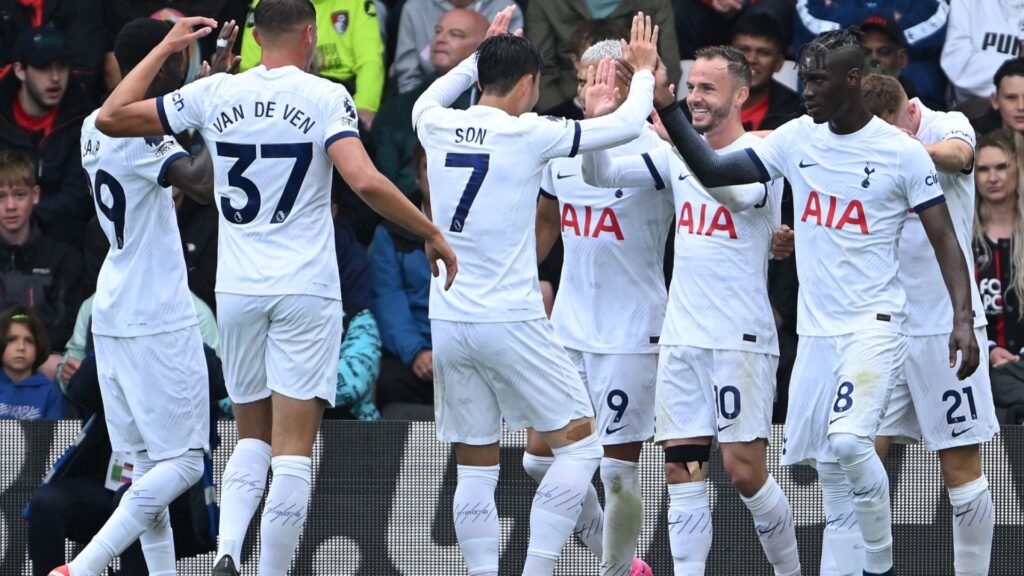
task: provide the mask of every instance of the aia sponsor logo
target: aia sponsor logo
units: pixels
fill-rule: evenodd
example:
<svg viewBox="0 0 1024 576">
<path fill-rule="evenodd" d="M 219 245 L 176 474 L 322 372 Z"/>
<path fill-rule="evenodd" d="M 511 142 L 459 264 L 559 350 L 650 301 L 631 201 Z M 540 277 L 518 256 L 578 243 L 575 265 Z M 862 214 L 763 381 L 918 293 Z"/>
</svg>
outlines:
<svg viewBox="0 0 1024 576">
<path fill-rule="evenodd" d="M 723 206 L 710 206 L 704 203 L 692 204 L 688 200 L 682 204 L 677 225 L 677 233 L 684 233 L 711 236 L 716 233 L 727 236 L 731 239 L 736 239 L 737 235 L 732 216 L 729 210 Z"/>
<path fill-rule="evenodd" d="M 607 236 L 613 236 L 617 241 L 622 241 L 624 237 L 615 212 L 612 208 L 603 208 L 599 211 L 589 206 L 576 207 L 566 202 L 562 207 L 561 226 L 562 232 L 570 231 L 578 236 L 598 238 L 603 234 Z"/>
<path fill-rule="evenodd" d="M 815 191 L 811 191 L 808 196 L 807 202 L 800 219 L 802 221 L 840 230 L 852 230 L 865 235 L 869 234 L 869 225 L 863 205 L 859 200 L 855 199 L 845 204 L 834 196 L 825 195 L 824 205 L 820 194 Z"/>
</svg>

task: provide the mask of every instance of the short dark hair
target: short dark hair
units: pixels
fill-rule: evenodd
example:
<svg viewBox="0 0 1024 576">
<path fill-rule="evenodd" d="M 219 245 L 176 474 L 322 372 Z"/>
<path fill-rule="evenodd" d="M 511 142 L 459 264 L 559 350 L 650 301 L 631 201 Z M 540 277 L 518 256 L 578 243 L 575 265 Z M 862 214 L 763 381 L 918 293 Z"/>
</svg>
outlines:
<svg viewBox="0 0 1024 576">
<path fill-rule="evenodd" d="M 749 13 L 741 17 L 734 26 L 732 37 L 733 41 L 740 35 L 766 39 L 774 43 L 778 51 L 784 55 L 786 51 L 786 41 L 779 23 L 772 17 L 762 11 L 758 13 Z"/>
<path fill-rule="evenodd" d="M 626 39 L 629 31 L 619 20 L 603 19 L 584 20 L 576 27 L 570 37 L 570 44 L 575 54 L 579 59 L 589 46 L 601 41 L 611 39 Z"/>
<path fill-rule="evenodd" d="M 1001 82 L 1005 77 L 1020 76 L 1024 76 L 1024 57 L 1019 57 L 1004 61 L 997 70 L 994 76 L 994 84 L 997 91 L 999 90 Z"/>
<path fill-rule="evenodd" d="M 483 92 L 499 96 L 506 96 L 522 77 L 528 75 L 537 76 L 543 64 L 543 58 L 534 44 L 526 38 L 510 34 L 502 34 L 486 39 L 477 50 L 478 58 L 477 65 L 479 73 L 479 82 Z"/>
<path fill-rule="evenodd" d="M 261 0 L 256 6 L 253 12 L 253 20 L 255 28 L 259 29 L 262 34 L 277 34 L 290 31 L 298 25 L 316 21 L 316 11 L 310 0 Z"/>
<path fill-rule="evenodd" d="M 811 58 L 821 65 L 828 64 L 833 59 L 826 57 L 835 54 L 847 69 L 858 68 L 863 68 L 865 53 L 860 43 L 863 33 L 859 27 L 853 26 L 848 28 L 823 32 L 804 45 L 800 52 L 798 64 L 802 65 L 806 59 Z"/>
<path fill-rule="evenodd" d="M 695 60 L 700 59 L 705 59 L 709 60 L 719 58 L 726 61 L 728 70 L 730 75 L 739 86 L 750 86 L 752 79 L 752 71 L 743 53 L 731 46 L 723 45 L 717 46 L 709 46 L 698 49 L 695 53 Z"/>
<path fill-rule="evenodd" d="M 898 113 L 903 104 L 908 101 L 908 97 L 902 86 L 896 78 L 878 73 L 865 76 L 861 83 L 865 105 L 872 114 L 881 118 Z"/>
<path fill-rule="evenodd" d="M 163 39 L 173 26 L 170 22 L 146 17 L 132 20 L 123 26 L 119 32 L 115 41 L 114 54 L 121 72 L 122 76 L 126 75 L 154 49 Z"/>
<path fill-rule="evenodd" d="M 36 356 L 33 365 L 33 370 L 37 370 L 47 359 L 51 351 L 46 328 L 35 311 L 29 307 L 18 305 L 9 308 L 0 312 L 0 336 L 2 336 L 2 344 L 0 344 L 0 357 L 6 350 L 7 340 L 10 326 L 15 323 L 25 325 L 29 330 L 35 341 Z"/>
</svg>

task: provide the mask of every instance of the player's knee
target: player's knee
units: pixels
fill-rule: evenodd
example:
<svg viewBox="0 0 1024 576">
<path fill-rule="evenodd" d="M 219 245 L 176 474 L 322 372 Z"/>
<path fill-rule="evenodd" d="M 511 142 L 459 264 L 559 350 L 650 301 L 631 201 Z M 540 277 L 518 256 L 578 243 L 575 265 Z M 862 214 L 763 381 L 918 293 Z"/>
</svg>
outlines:
<svg viewBox="0 0 1024 576">
<path fill-rule="evenodd" d="M 874 448 L 874 444 L 870 438 L 847 433 L 835 433 L 828 436 L 829 443 L 840 464 L 844 466 L 853 466 L 873 457 L 877 457 Z"/>
<path fill-rule="evenodd" d="M 764 484 L 766 473 L 759 473 L 755 466 L 745 462 L 738 462 L 734 461 L 730 464 L 726 462 L 725 466 L 726 470 L 732 484 L 740 494 L 750 497 L 757 493 Z"/>
<path fill-rule="evenodd" d="M 599 461 L 603 456 L 603 448 L 597 434 L 591 434 L 562 448 L 553 449 L 554 458 L 560 458 L 582 460 L 594 460 Z"/>
<path fill-rule="evenodd" d="M 522 464 L 525 471 L 533 480 L 539 484 L 555 459 L 553 457 L 539 456 L 527 452 L 524 452 L 523 457 Z"/>
<path fill-rule="evenodd" d="M 683 445 L 665 446 L 664 451 L 665 463 L 664 467 L 667 483 L 671 484 L 701 481 L 706 478 L 709 458 L 710 458 L 710 444 L 684 444 Z"/>
<path fill-rule="evenodd" d="M 961 447 L 940 451 L 939 455 L 942 475 L 947 486 L 957 486 L 969 483 L 982 477 L 981 461 L 977 446 Z"/>
</svg>

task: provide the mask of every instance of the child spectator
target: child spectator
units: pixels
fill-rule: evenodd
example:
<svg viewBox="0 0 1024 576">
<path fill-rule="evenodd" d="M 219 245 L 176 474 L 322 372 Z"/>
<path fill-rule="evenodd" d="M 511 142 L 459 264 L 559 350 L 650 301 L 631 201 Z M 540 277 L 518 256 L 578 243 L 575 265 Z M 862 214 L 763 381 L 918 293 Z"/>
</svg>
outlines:
<svg viewBox="0 0 1024 576">
<path fill-rule="evenodd" d="M 16 306 L 0 313 L 0 331 L 4 336 L 2 354 L 2 370 L 0 374 L 0 419 L 61 419 L 64 413 L 62 397 L 58 388 L 52 381 L 37 371 L 49 354 L 49 344 L 45 329 L 36 314 L 28 307 Z"/>
</svg>

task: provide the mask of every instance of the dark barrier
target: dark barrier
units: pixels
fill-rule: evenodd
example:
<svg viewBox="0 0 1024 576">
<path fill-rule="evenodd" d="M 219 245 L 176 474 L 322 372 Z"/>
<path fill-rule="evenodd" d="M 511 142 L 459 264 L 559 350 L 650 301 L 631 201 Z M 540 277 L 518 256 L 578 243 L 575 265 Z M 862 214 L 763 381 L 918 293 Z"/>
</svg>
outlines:
<svg viewBox="0 0 1024 576">
<path fill-rule="evenodd" d="M 449 448 L 436 442 L 432 423 L 389 423 L 325 422 L 314 456 L 315 488 L 293 575 L 429 576 L 465 574 L 451 523 L 451 503 L 455 486 L 455 465 Z M 912 447 L 895 449 L 890 459 L 897 566 L 902 576 L 952 576 L 951 509 L 941 483 L 937 457 Z M 0 421 L 0 576 L 29 575 L 26 526 L 19 514 L 50 464 L 72 440 L 80 425 L 76 422 L 30 422 Z M 991 575 L 1024 575 L 1024 427 L 1007 427 L 982 452 L 996 507 L 995 547 Z M 714 517 L 714 544 L 707 574 L 726 576 L 772 574 L 761 551 L 749 515 L 726 478 L 719 458 L 712 459 L 711 494 Z M 524 560 L 528 533 L 528 515 L 534 486 L 520 466 L 525 434 L 506 435 L 498 497 L 502 528 L 502 574 L 518 574 Z M 779 471 L 777 449 L 770 450 L 770 466 L 793 505 L 805 575 L 818 574 L 823 509 L 815 474 L 806 467 Z M 640 551 L 658 576 L 672 575 L 665 521 L 667 504 L 658 448 L 645 446 L 641 471 L 646 508 Z M 557 575 L 597 574 L 597 563 L 583 546 L 574 542 L 566 548 Z M 222 446 L 214 456 L 218 480 L 235 439 L 233 423 L 221 423 Z M 179 575 L 206 576 L 213 561 L 210 556 L 179 561 Z M 255 562 L 247 561 L 244 574 L 255 575 Z M 775 446 L 780 446 L 782 427 L 775 427 Z"/>
</svg>

